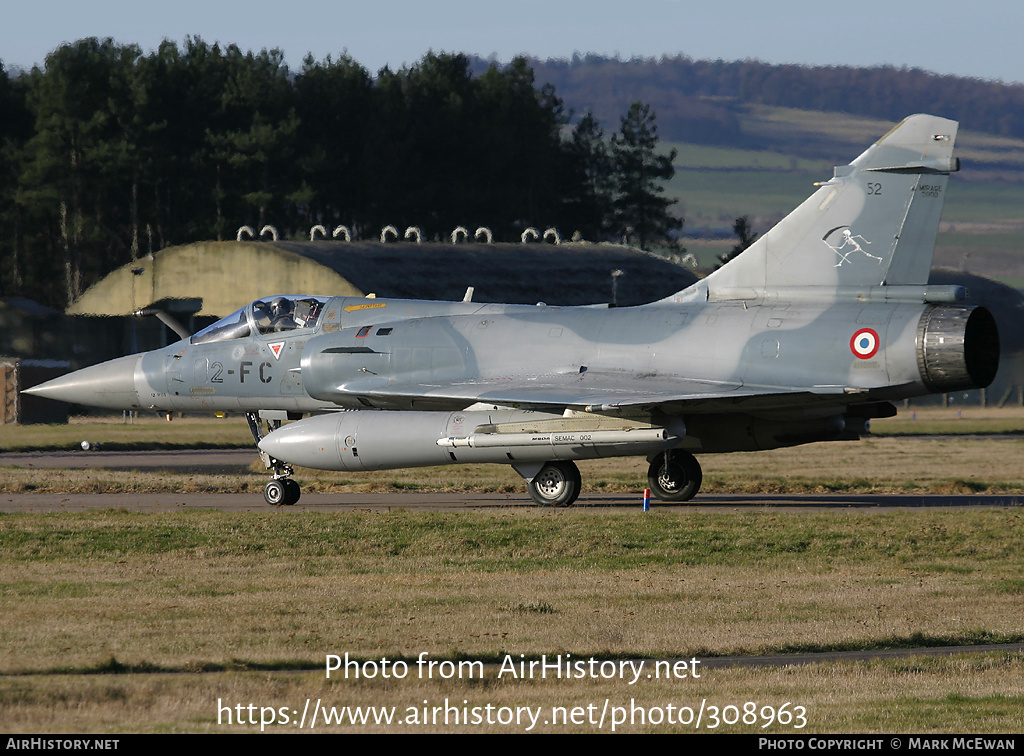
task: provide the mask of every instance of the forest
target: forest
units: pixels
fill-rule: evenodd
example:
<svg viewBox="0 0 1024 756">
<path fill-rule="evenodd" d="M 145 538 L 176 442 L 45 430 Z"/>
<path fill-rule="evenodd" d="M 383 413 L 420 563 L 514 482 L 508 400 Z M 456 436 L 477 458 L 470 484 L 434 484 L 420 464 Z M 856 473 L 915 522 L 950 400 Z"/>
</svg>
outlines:
<svg viewBox="0 0 1024 756">
<path fill-rule="evenodd" d="M 419 226 L 427 238 L 445 237 L 457 226 L 490 226 L 496 241 L 518 241 L 524 228 L 553 226 L 590 240 L 628 236 L 641 246 L 664 242 L 682 225 L 661 193 L 660 182 L 672 176 L 674 152 L 659 155 L 655 112 L 641 102 L 630 103 L 619 118 L 619 130 L 608 135 L 595 119 L 581 116 L 574 124 L 552 86 L 539 83 L 523 58 L 473 71 L 469 58 L 459 54 L 429 54 L 413 66 L 371 74 L 348 56 L 304 61 L 300 71 L 290 71 L 278 50 L 248 52 L 190 37 L 181 45 L 168 40 L 152 53 L 107 39 L 88 38 L 61 46 L 30 72 L 0 72 L 0 296 L 25 296 L 61 309 L 107 272 L 166 246 L 208 239 L 233 239 L 239 226 L 274 225 L 285 238 L 307 238 L 312 225 L 347 225 L 357 238 L 376 238 L 383 225 Z"/>
<path fill-rule="evenodd" d="M 490 226 L 497 241 L 518 241 L 524 228 L 556 226 L 565 237 L 628 241 L 644 248 L 674 244 L 684 222 L 661 188 L 673 176 L 676 151 L 659 149 L 659 140 L 761 149 L 757 135 L 743 129 L 745 108 L 762 105 L 864 115 L 895 121 L 913 112 L 932 112 L 960 120 L 963 128 L 1024 139 L 1024 86 L 932 74 L 918 69 L 778 66 L 756 61 L 695 61 L 683 55 L 630 61 L 583 54 L 568 60 L 516 59 L 506 64 L 453 53 L 430 53 L 413 66 L 371 73 L 350 57 L 307 59 L 293 72 L 277 50 L 248 51 L 191 38 L 144 53 L 138 46 L 90 37 L 63 45 L 32 71 L 0 72 L 0 296 L 24 296 L 61 309 L 107 272 L 150 252 L 198 240 L 233 238 L 238 227 L 274 225 L 284 238 L 307 238 L 312 225 L 347 225 L 357 238 L 376 239 L 383 225 L 419 226 L 427 239 L 445 237 L 457 226 Z M 810 158 L 816 147 L 803 141 L 791 151 Z"/>
</svg>

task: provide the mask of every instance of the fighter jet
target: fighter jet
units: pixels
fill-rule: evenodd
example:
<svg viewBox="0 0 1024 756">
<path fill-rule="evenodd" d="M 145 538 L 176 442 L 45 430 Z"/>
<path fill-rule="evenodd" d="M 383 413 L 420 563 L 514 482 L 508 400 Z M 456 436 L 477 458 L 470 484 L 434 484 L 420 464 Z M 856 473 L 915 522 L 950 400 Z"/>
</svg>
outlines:
<svg viewBox="0 0 1024 756">
<path fill-rule="evenodd" d="M 993 318 L 985 308 L 964 306 L 965 288 L 926 284 L 948 178 L 960 165 L 952 154 L 958 123 L 941 117 L 909 116 L 847 166 L 838 167 L 800 206 L 735 259 L 683 291 L 651 304 L 626 308 L 534 306 L 292 295 L 263 298 L 170 347 L 93 366 L 30 389 L 39 396 L 110 409 L 245 413 L 272 478 L 264 490 L 268 504 L 293 504 L 300 496 L 291 465 L 349 471 L 481 462 L 509 464 L 526 480 L 531 497 L 541 505 L 568 506 L 579 496 L 581 480 L 575 460 L 640 454 L 650 460 L 648 482 L 656 498 L 673 503 L 689 500 L 700 490 L 702 472 L 695 453 L 753 451 L 823 441 L 856 439 L 867 433 L 870 418 L 893 416 L 898 399 L 989 386 L 998 368 L 999 342 Z"/>
</svg>

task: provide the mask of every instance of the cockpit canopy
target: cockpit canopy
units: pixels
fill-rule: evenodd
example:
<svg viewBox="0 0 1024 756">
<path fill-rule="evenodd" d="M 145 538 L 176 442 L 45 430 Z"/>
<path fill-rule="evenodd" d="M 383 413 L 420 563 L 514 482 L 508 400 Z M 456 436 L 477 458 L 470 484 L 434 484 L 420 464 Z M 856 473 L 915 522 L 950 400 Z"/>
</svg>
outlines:
<svg viewBox="0 0 1024 756">
<path fill-rule="evenodd" d="M 219 320 L 192 336 L 190 342 L 195 345 L 227 341 L 244 338 L 256 333 L 262 335 L 284 333 L 304 329 L 313 329 L 317 324 L 328 298 L 305 295 L 279 295 L 258 300 Z"/>
</svg>

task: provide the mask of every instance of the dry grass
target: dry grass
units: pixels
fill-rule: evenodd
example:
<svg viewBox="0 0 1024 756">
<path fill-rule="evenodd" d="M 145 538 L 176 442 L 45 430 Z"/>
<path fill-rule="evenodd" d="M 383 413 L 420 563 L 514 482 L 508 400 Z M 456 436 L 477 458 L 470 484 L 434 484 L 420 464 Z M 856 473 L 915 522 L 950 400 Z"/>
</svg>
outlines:
<svg viewBox="0 0 1024 756">
<path fill-rule="evenodd" d="M 978 642 L 1024 638 L 1021 616 L 1023 554 L 1017 549 L 1024 520 L 1018 512 L 800 513 L 701 514 L 698 510 L 664 511 L 648 516 L 526 510 L 487 514 L 227 514 L 204 512 L 146 515 L 117 512 L 75 515 L 8 515 L 0 518 L 4 577 L 1 669 L 5 674 L 94 668 L 112 657 L 129 666 L 184 670 L 237 665 L 319 665 L 323 653 L 347 651 L 365 658 L 414 656 L 423 651 L 446 657 L 494 658 L 507 651 L 661 657 L 883 647 L 938 642 Z"/>
<path fill-rule="evenodd" d="M 897 417 L 873 420 L 871 424 L 872 432 L 879 435 L 902 434 L 918 435 L 925 434 L 1015 434 L 1024 435 L 1024 407 L 1010 407 L 998 408 L 951 404 L 946 408 L 934 406 L 919 408 L 912 407 L 900 408 Z"/>
<path fill-rule="evenodd" d="M 864 493 L 932 492 L 939 493 L 1021 493 L 1024 489 L 1024 472 L 1019 463 L 1024 456 L 1024 438 L 1006 438 L 979 436 L 928 438 L 878 436 L 857 442 L 820 444 L 748 454 L 708 455 L 700 458 L 705 471 L 704 491 L 799 492 L 842 491 Z"/>
<path fill-rule="evenodd" d="M 149 732 L 259 732 L 259 718 L 284 709 L 291 719 L 298 720 L 307 701 L 338 709 L 344 706 L 396 707 L 399 716 L 407 716 L 411 708 L 444 706 L 446 700 L 458 707 L 542 707 L 543 717 L 534 732 L 597 732 L 586 709 L 591 704 L 596 721 L 607 699 L 611 706 L 666 710 L 667 706 L 699 708 L 702 700 L 721 709 L 753 702 L 759 707 L 806 706 L 807 725 L 799 730 L 793 726 L 723 725 L 710 730 L 706 714 L 699 732 L 802 733 L 1015 733 L 1024 727 L 1024 656 L 997 654 L 982 657 L 914 658 L 897 661 L 761 669 L 735 668 L 703 671 L 701 678 L 670 681 L 643 680 L 633 687 L 619 681 L 497 681 L 492 667 L 486 681 L 364 681 L 326 680 L 323 673 L 234 673 L 197 675 L 63 676 L 0 679 L 0 702 L 7 731 L 98 733 Z M 318 732 L 523 732 L 521 725 L 321 725 Z M 642 723 L 616 725 L 618 732 L 695 732 L 695 726 Z M 585 717 L 581 724 L 549 725 L 552 707 L 580 707 Z M 237 710 L 218 712 L 218 702 L 225 707 L 253 704 L 255 725 L 237 723 Z M 271 732 L 298 732 L 295 722 L 264 728 Z M 601 731 L 612 731 L 609 714 Z"/>
</svg>

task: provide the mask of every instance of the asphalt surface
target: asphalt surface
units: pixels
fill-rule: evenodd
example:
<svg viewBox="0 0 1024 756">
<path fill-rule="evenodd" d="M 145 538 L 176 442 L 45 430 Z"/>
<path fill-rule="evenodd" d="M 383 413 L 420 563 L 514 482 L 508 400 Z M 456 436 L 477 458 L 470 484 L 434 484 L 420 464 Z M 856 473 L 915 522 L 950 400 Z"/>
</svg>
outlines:
<svg viewBox="0 0 1024 756">
<path fill-rule="evenodd" d="M 259 458 L 255 448 L 251 450 L 241 449 L 217 449 L 127 452 L 123 451 L 81 451 L 0 453 L 0 467 L 14 467 L 48 469 L 102 469 L 121 470 L 144 469 L 165 469 L 186 472 L 191 471 L 211 473 L 223 472 L 227 473 L 240 472 Z"/>
<path fill-rule="evenodd" d="M 824 509 L 883 512 L 911 508 L 955 509 L 1024 507 L 1024 495 L 908 495 L 820 494 L 780 495 L 756 494 L 701 494 L 684 505 L 667 505 L 652 499 L 651 506 L 656 510 L 679 512 L 743 512 L 761 508 L 809 510 Z M 189 450 L 133 452 L 101 451 L 37 452 L 0 454 L 0 466 L 45 469 L 100 469 L 123 470 L 158 469 L 212 474 L 244 472 L 258 458 L 254 450 Z M 259 494 L 208 493 L 48 494 L 0 494 L 0 512 L 23 512 L 80 511 L 115 508 L 136 511 L 170 511 L 189 508 L 241 511 L 270 509 Z M 450 511 L 536 508 L 523 488 L 522 493 L 368 493 L 304 494 L 296 506 L 276 508 L 285 511 L 388 511 L 396 509 Z M 642 492 L 631 493 L 583 493 L 574 505 L 574 509 L 641 510 Z"/>
<path fill-rule="evenodd" d="M 521 493 L 370 493 L 304 494 L 295 506 L 270 508 L 259 494 L 182 493 L 76 494 L 0 494 L 0 512 L 44 512 L 119 509 L 131 511 L 154 512 L 188 509 L 210 509 L 224 511 L 276 510 L 285 512 L 316 511 L 392 511 L 397 509 L 413 511 L 490 511 L 502 509 L 537 509 L 525 491 Z M 903 496 L 791 495 L 699 495 L 686 505 L 665 505 L 652 500 L 651 509 L 682 514 L 715 513 L 739 513 L 768 508 L 780 510 L 847 510 L 882 512 L 911 508 L 955 509 L 975 508 L 1015 508 L 1024 506 L 1024 496 Z M 638 494 L 582 494 L 572 508 L 608 511 L 642 511 L 642 496 Z"/>
</svg>

